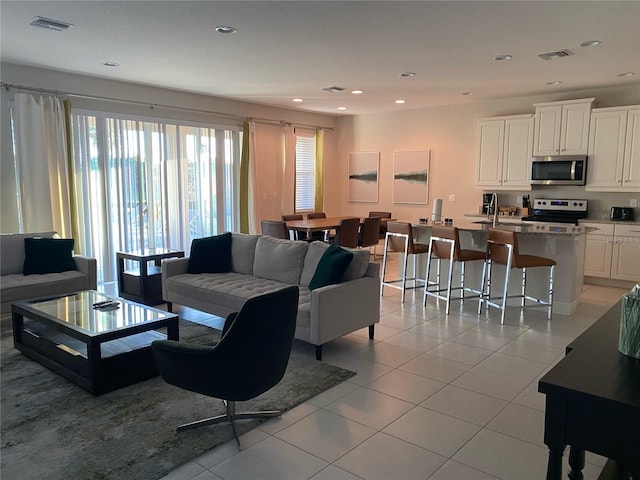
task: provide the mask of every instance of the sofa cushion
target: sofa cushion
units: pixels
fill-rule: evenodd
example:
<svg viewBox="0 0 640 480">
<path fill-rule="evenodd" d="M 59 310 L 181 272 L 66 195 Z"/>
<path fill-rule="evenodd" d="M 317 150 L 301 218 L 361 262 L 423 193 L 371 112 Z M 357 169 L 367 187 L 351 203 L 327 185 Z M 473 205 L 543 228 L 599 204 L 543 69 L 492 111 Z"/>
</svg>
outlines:
<svg viewBox="0 0 640 480">
<path fill-rule="evenodd" d="M 346 250 L 335 244 L 331 244 L 324 252 L 316 268 L 314 275 L 309 284 L 308 288 L 311 290 L 340 282 L 353 257 L 353 253 Z"/>
<path fill-rule="evenodd" d="M 231 250 L 232 264 L 231 271 L 238 273 L 249 275 L 253 273 L 253 266 L 255 255 L 256 244 L 261 235 L 254 235 L 238 233 L 233 233 L 232 236 Z"/>
<path fill-rule="evenodd" d="M 184 274 L 172 276 L 167 279 L 167 286 L 174 294 L 221 306 L 231 310 L 238 310 L 247 299 L 263 294 L 274 292 L 289 285 L 271 279 L 259 278 L 254 276 L 229 272 L 227 273 L 216 273 Z"/>
<path fill-rule="evenodd" d="M 308 247 L 307 242 L 273 238 L 269 236 L 260 236 L 256 245 L 255 256 L 253 268 L 253 274 L 258 277 L 279 281 L 284 283 L 298 285 L 300 280 L 300 277 Z"/>
<path fill-rule="evenodd" d="M 88 277 L 83 273 L 77 270 L 71 270 L 59 273 L 51 273 L 39 275 L 30 275 L 26 276 L 21 273 L 5 275 L 0 276 L 0 286 L 2 294 L 2 305 L 21 300 L 54 296 L 67 294 L 72 292 L 90 289 Z"/>
<path fill-rule="evenodd" d="M 17 274 L 22 274 L 24 266 L 25 252 L 24 239 L 33 237 L 44 238 L 51 238 L 58 234 L 55 232 L 43 232 L 39 233 L 7 234 L 0 235 L 0 275 Z"/>
<path fill-rule="evenodd" d="M 58 273 L 75 269 L 75 263 L 73 259 L 73 253 L 74 239 L 36 238 L 25 238 L 24 242 L 25 258 L 23 268 L 23 275 L 39 274 Z"/>
<path fill-rule="evenodd" d="M 300 285 L 308 287 L 315 272 L 321 257 L 330 245 L 324 242 L 317 241 L 310 244 L 305 259 L 304 266 L 301 277 Z M 345 249 L 353 253 L 353 258 L 344 275 L 343 281 L 353 280 L 364 276 L 368 268 L 370 257 L 370 253 L 368 249 Z"/>
<path fill-rule="evenodd" d="M 230 232 L 219 235 L 196 239 L 192 240 L 188 266 L 188 273 L 194 274 L 203 273 L 218 273 L 229 272 L 231 269 L 231 249 L 232 237 Z"/>
</svg>

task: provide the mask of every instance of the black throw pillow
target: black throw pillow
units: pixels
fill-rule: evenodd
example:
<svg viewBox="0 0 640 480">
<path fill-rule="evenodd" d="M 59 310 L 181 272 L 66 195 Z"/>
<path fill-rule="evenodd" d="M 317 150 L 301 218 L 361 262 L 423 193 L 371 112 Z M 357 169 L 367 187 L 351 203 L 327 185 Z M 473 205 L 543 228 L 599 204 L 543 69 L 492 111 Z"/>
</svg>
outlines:
<svg viewBox="0 0 640 480">
<path fill-rule="evenodd" d="M 317 266 L 312 279 L 309 284 L 309 289 L 311 290 L 332 284 L 338 283 L 342 280 L 344 273 L 347 269 L 353 257 L 353 253 L 343 249 L 335 244 L 331 244 L 323 254 Z"/>
<path fill-rule="evenodd" d="M 34 238 L 24 238 L 25 250 L 25 260 L 23 266 L 23 275 L 35 274 L 58 273 L 75 269 L 75 263 L 73 259 L 73 255 L 74 239 Z"/>
<path fill-rule="evenodd" d="M 189 260 L 188 265 L 188 273 L 194 274 L 203 273 L 222 273 L 231 271 L 231 248 L 232 236 L 230 232 L 219 235 L 192 240 Z"/>
</svg>

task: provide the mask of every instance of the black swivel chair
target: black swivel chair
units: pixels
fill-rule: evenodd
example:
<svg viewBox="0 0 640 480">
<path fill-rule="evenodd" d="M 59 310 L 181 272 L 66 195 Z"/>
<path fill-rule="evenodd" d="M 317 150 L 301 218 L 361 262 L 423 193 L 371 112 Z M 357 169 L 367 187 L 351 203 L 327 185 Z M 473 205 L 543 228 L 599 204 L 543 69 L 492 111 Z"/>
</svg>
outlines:
<svg viewBox="0 0 640 480">
<path fill-rule="evenodd" d="M 179 426 L 178 431 L 199 426 L 214 424 L 229 421 L 239 448 L 240 444 L 234 423 L 238 419 L 259 418 L 279 416 L 281 411 L 266 411 L 235 413 L 235 402 L 249 400 L 269 390 L 283 378 L 287 367 L 296 326 L 299 290 L 296 285 L 275 292 L 262 295 L 247 300 L 239 312 L 232 313 L 226 319 L 220 340 L 215 346 L 206 346 L 168 340 L 152 342 L 152 349 L 160 375 L 168 383 L 184 389 L 222 400 L 227 408 L 225 414 Z"/>
</svg>

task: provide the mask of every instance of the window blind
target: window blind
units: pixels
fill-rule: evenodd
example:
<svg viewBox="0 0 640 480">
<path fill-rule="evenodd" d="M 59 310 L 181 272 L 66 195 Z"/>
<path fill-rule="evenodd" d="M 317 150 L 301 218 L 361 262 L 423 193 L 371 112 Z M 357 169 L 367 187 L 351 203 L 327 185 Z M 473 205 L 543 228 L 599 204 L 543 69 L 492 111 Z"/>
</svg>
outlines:
<svg viewBox="0 0 640 480">
<path fill-rule="evenodd" d="M 315 135 L 310 132 L 300 132 L 296 131 L 296 164 L 295 187 L 295 212 L 313 211 L 315 204 L 316 168 L 316 144 Z"/>
</svg>

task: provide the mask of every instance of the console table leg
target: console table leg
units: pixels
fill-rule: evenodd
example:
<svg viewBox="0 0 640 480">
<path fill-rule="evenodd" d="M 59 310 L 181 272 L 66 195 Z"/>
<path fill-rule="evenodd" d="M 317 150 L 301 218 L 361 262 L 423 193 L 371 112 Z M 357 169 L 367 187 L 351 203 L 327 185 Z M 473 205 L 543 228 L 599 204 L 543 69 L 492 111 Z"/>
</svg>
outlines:
<svg viewBox="0 0 640 480">
<path fill-rule="evenodd" d="M 549 448 L 549 454 L 547 470 L 546 480 L 561 480 L 562 474 L 562 462 L 565 446 L 555 448 Z"/>
<path fill-rule="evenodd" d="M 584 450 L 573 447 L 570 447 L 569 454 L 569 460 L 570 470 L 568 476 L 570 480 L 583 480 L 583 475 L 582 470 L 585 465 L 585 454 Z"/>
</svg>

